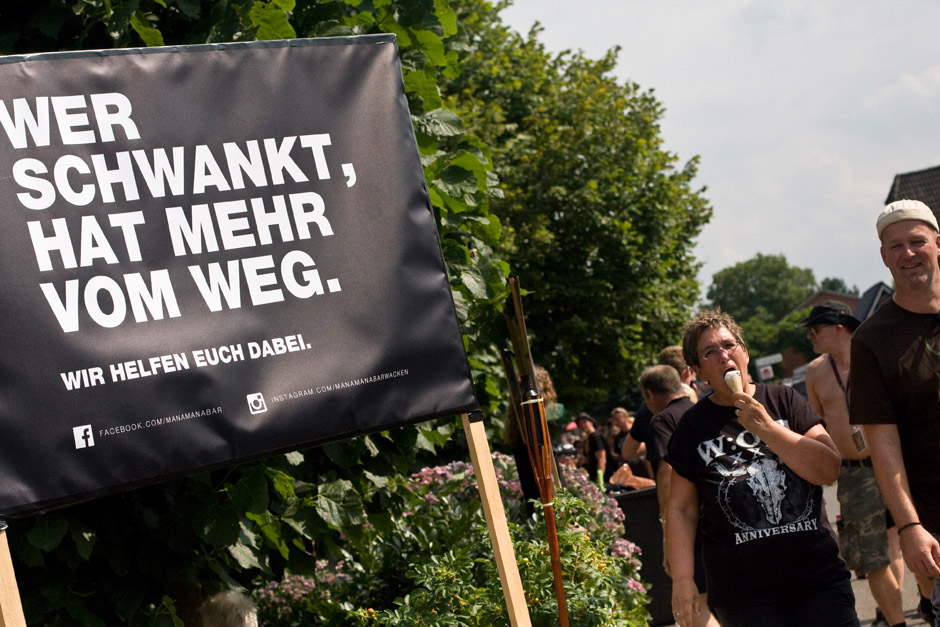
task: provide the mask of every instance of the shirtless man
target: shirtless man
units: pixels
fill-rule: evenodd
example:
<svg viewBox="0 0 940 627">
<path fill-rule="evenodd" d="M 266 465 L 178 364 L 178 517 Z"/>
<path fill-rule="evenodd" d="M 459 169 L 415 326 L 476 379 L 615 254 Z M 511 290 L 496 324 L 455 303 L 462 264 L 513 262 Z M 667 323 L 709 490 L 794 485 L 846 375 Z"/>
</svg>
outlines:
<svg viewBox="0 0 940 627">
<path fill-rule="evenodd" d="M 900 554 L 890 555 L 888 533 L 896 534 L 896 530 L 886 531 L 894 522 L 886 523 L 886 508 L 876 481 L 868 448 L 860 428 L 849 424 L 847 399 L 852 335 L 860 323 L 844 303 L 829 300 L 813 308 L 809 316 L 796 325 L 808 328 L 807 336 L 819 356 L 810 363 L 806 372 L 806 392 L 811 406 L 826 422 L 826 427 L 842 458 L 842 466 L 838 484 L 837 497 L 840 504 L 843 526 L 839 533 L 840 551 L 850 569 L 867 577 L 872 594 L 889 626 L 905 625 L 901 591 L 903 565 Z"/>
</svg>

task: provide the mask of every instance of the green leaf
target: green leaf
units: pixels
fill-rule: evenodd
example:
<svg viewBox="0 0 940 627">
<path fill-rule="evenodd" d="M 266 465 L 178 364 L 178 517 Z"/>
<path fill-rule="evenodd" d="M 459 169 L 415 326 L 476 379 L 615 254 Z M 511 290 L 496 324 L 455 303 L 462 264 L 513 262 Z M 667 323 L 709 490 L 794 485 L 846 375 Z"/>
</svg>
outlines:
<svg viewBox="0 0 940 627">
<path fill-rule="evenodd" d="M 480 272 L 478 268 L 472 267 L 463 270 L 460 274 L 461 283 L 469 289 L 472 295 L 479 299 L 485 299 L 487 296 L 487 282 Z"/>
<path fill-rule="evenodd" d="M 450 165 L 460 167 L 475 174 L 479 181 L 480 188 L 486 188 L 487 177 L 490 172 L 484 156 L 479 151 L 473 150 L 461 150 L 457 155 L 450 159 Z"/>
<path fill-rule="evenodd" d="M 382 20 L 381 24 L 385 31 L 394 34 L 396 37 L 398 47 L 403 50 L 409 48 L 413 45 L 412 39 L 407 29 L 396 22 L 391 20 L 386 21 Z"/>
<path fill-rule="evenodd" d="M 426 435 L 424 431 L 419 431 L 419 432 L 416 444 L 419 450 L 424 450 L 430 453 L 435 453 L 436 449 L 433 443 Z"/>
<path fill-rule="evenodd" d="M 380 512 L 370 512 L 368 515 L 368 520 L 375 528 L 377 532 L 387 536 L 391 534 L 394 528 L 394 521 L 391 513 L 386 511 Z"/>
<path fill-rule="evenodd" d="M 70 535 L 76 547 L 78 554 L 86 561 L 90 558 L 97 539 L 96 532 L 79 521 L 73 519 L 69 526 Z"/>
<path fill-rule="evenodd" d="M 443 28 L 443 36 L 446 38 L 457 34 L 457 17 L 450 4 L 449 0 L 434 0 L 434 12 Z"/>
<path fill-rule="evenodd" d="M 323 446 L 323 450 L 331 460 L 339 466 L 345 468 L 349 468 L 359 464 L 362 458 L 367 452 L 367 447 L 361 438 L 354 438 L 350 439 L 329 443 Z"/>
<path fill-rule="evenodd" d="M 290 551 L 289 546 L 281 531 L 281 523 L 268 512 L 259 515 L 251 514 L 245 516 L 257 524 L 268 543 L 277 550 L 284 559 L 288 559 Z"/>
<path fill-rule="evenodd" d="M 296 498 L 295 487 L 295 479 L 283 471 L 268 467 L 266 471 L 268 478 L 272 483 L 275 490 L 280 497 L 288 500 Z"/>
<path fill-rule="evenodd" d="M 438 35 L 429 30 L 419 30 L 417 31 L 412 31 L 418 48 L 426 55 L 428 62 L 435 66 L 442 66 L 447 64 L 443 43 Z"/>
<path fill-rule="evenodd" d="M 437 83 L 434 79 L 429 76 L 426 71 L 422 70 L 407 72 L 404 75 L 404 82 L 406 93 L 413 94 L 421 98 L 423 102 L 425 110 L 432 110 L 440 108 L 442 103 Z"/>
<path fill-rule="evenodd" d="M 144 22 L 140 16 L 140 12 L 136 12 L 132 17 L 130 21 L 130 25 L 139 36 L 146 46 L 151 47 L 164 45 L 164 40 L 161 31 L 151 27 Z"/>
<path fill-rule="evenodd" d="M 436 109 L 419 116 L 412 116 L 415 129 L 419 132 L 432 137 L 448 137 L 460 135 L 464 133 L 463 123 L 458 115 L 452 111 L 445 109 Z"/>
<path fill-rule="evenodd" d="M 389 478 L 384 476 L 380 476 L 373 473 L 367 470 L 363 470 L 363 476 L 367 479 L 376 487 L 380 489 L 385 488 L 389 482 Z"/>
<path fill-rule="evenodd" d="M 301 465 L 304 461 L 304 456 L 300 451 L 296 451 L 285 454 L 285 458 L 288 463 L 293 466 L 297 466 Z"/>
<path fill-rule="evenodd" d="M 424 437 L 433 445 L 441 449 L 450 439 L 450 434 L 436 429 L 422 429 L 421 432 Z"/>
<path fill-rule="evenodd" d="M 257 552 L 257 536 L 246 524 L 239 522 L 240 532 L 239 539 L 233 544 L 227 547 L 227 550 L 243 569 L 248 569 L 255 568 L 262 569 L 262 566 L 258 559 Z"/>
<path fill-rule="evenodd" d="M 162 606 L 166 609 L 167 615 L 172 621 L 172 625 L 175 627 L 185 627 L 184 622 L 178 617 L 175 603 L 171 597 L 164 595 L 162 598 Z"/>
<path fill-rule="evenodd" d="M 449 166 L 441 173 L 440 178 L 432 183 L 439 189 L 454 198 L 460 198 L 468 194 L 474 194 L 477 190 L 477 178 L 475 174 L 461 167 Z"/>
<path fill-rule="evenodd" d="M 261 40 L 274 40 L 296 38 L 296 33 L 290 23 L 284 9 L 280 8 L 276 2 L 255 2 L 250 11 L 249 15 L 252 25 L 256 27 L 256 39 Z"/>
<path fill-rule="evenodd" d="M 37 517 L 33 526 L 27 534 L 27 538 L 31 544 L 47 552 L 51 551 L 57 547 L 64 537 L 68 530 L 69 524 L 66 518 L 57 514 L 45 514 Z"/>
<path fill-rule="evenodd" d="M 117 4 L 109 17 L 107 27 L 112 38 L 118 40 L 127 28 L 138 9 L 141 0 L 128 0 L 128 1 Z"/>
<path fill-rule="evenodd" d="M 229 500 L 220 498 L 215 500 L 196 512 L 193 521 L 193 528 L 199 537 L 209 544 L 216 546 L 226 546 L 235 542 L 239 534 L 239 523 L 238 516 Z"/>
<path fill-rule="evenodd" d="M 360 437 L 367 451 L 373 458 L 379 455 L 381 451 L 375 443 L 370 435 L 366 435 Z"/>
<path fill-rule="evenodd" d="M 265 466 L 257 465 L 247 469 L 237 483 L 233 486 L 228 486 L 226 489 L 236 510 L 243 512 L 260 513 L 266 510 L 268 506 L 268 489 Z"/>
<path fill-rule="evenodd" d="M 199 0 L 176 0 L 176 4 L 182 14 L 191 19 L 197 19 L 200 15 L 201 4 Z"/>
<path fill-rule="evenodd" d="M 317 498 L 316 508 L 319 515 L 333 528 L 340 529 L 352 525 L 360 525 L 363 521 L 362 511 L 363 507 L 360 496 L 355 490 L 351 482 L 347 480 L 338 480 L 320 486 Z"/>
</svg>

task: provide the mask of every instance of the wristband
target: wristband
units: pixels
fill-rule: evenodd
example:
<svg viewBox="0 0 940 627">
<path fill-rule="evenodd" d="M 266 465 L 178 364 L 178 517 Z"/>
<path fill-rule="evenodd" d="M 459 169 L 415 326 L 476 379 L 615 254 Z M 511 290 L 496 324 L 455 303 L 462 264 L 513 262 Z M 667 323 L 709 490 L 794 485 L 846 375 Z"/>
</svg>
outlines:
<svg viewBox="0 0 940 627">
<path fill-rule="evenodd" d="M 921 522 L 919 521 L 915 521 L 906 524 L 899 527 L 897 532 L 900 536 L 900 533 L 909 528 L 913 526 L 923 526 Z"/>
</svg>

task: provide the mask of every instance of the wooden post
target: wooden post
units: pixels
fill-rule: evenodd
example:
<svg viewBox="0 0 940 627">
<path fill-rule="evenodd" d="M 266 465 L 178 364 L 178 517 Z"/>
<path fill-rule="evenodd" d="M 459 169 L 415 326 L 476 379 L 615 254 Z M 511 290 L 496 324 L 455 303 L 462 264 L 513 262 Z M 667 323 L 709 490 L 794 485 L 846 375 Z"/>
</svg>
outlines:
<svg viewBox="0 0 940 627">
<path fill-rule="evenodd" d="M 482 503 L 510 621 L 512 627 L 531 627 L 531 620 L 528 611 L 504 509 L 492 461 L 491 453 L 482 419 L 463 414 L 462 418 Z"/>
<path fill-rule="evenodd" d="M 27 627 L 16 582 L 8 543 L 6 535 L 6 525 L 5 521 L 0 521 L 0 627 Z"/>
</svg>

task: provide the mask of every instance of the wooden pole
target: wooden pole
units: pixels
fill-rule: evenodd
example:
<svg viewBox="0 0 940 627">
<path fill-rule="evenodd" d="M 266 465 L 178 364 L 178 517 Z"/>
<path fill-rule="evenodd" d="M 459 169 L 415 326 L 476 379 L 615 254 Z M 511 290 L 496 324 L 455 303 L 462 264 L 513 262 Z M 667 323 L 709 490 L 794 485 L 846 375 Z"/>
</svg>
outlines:
<svg viewBox="0 0 940 627">
<path fill-rule="evenodd" d="M 510 621 L 511 627 L 531 627 L 531 622 L 510 536 L 504 508 L 481 415 L 462 414 L 462 420 L 467 439 L 485 517 L 487 524 Z"/>
<path fill-rule="evenodd" d="M 0 627 L 27 627 L 24 615 L 13 568 L 12 561 L 6 534 L 6 525 L 5 521 L 0 521 Z"/>
<path fill-rule="evenodd" d="M 543 400 L 539 392 L 534 362 L 530 351 L 521 302 L 521 289 L 517 276 L 509 279 L 512 309 L 504 308 L 504 313 L 521 377 L 517 409 L 521 432 L 525 440 L 544 513 L 553 577 L 553 587 L 558 601 L 560 627 L 568 627 L 569 623 L 553 503 L 555 491 L 554 482 L 558 480 L 553 455 Z M 504 366 L 510 379 L 514 379 L 515 375 L 504 356 Z M 510 382 L 510 390 L 516 387 Z"/>
</svg>

